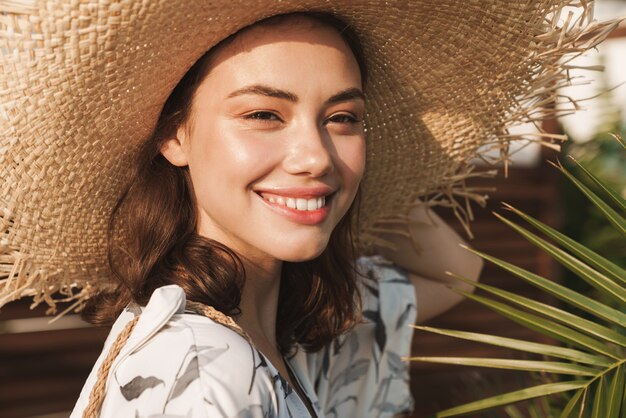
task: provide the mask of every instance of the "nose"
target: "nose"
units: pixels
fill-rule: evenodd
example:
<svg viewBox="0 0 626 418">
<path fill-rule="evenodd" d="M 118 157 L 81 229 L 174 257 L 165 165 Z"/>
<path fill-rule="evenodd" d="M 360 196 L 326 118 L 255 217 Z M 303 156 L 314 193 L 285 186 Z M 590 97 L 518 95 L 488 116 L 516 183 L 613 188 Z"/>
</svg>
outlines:
<svg viewBox="0 0 626 418">
<path fill-rule="evenodd" d="M 331 138 L 325 130 L 313 124 L 310 126 L 296 130 L 293 134 L 287 157 L 285 159 L 283 165 L 286 171 L 291 174 L 300 175 L 308 175 L 312 177 L 321 177 L 334 171 L 333 155 L 334 149 Z"/>
</svg>

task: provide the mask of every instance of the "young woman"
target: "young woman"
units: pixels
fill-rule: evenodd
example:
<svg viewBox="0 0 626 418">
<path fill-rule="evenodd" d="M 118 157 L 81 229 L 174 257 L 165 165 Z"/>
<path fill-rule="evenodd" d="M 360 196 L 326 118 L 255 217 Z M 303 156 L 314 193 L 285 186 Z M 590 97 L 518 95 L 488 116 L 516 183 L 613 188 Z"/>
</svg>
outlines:
<svg viewBox="0 0 626 418">
<path fill-rule="evenodd" d="M 368 410 L 380 413 L 408 413 L 411 403 L 407 385 L 407 366 L 399 358 L 409 354 L 411 332 L 408 326 L 415 317 L 414 287 L 418 289 L 417 306 L 426 318 L 451 307 L 458 299 L 442 283 L 445 271 L 452 268 L 476 279 L 480 270 L 480 259 L 459 247 L 461 239 L 446 225 L 422 227 L 419 239 L 440 242 L 419 254 L 406 242 L 400 251 L 387 252 L 413 269 L 408 275 L 376 259 L 360 259 L 362 276 L 378 274 L 377 280 L 395 282 L 390 289 L 359 276 L 354 268 L 355 256 L 349 232 L 351 211 L 365 167 L 365 65 L 357 39 L 340 20 L 318 14 L 288 14 L 267 19 L 240 30 L 215 46 L 190 69 L 167 100 L 156 129 L 139 154 L 138 170 L 119 205 L 125 205 L 131 240 L 124 250 L 130 262 L 118 270 L 119 290 L 90 300 L 97 321 L 114 319 L 129 302 L 147 306 L 140 315 L 160 318 L 137 326 L 131 335 L 147 333 L 138 347 L 127 341 L 118 364 L 113 368 L 102 407 L 102 415 L 205 412 L 210 416 L 238 416 L 246 411 L 256 411 L 250 416 L 366 416 Z M 235 330 L 222 326 L 186 305 L 186 301 L 196 302 L 233 317 Z M 115 326 L 119 327 L 143 309 L 131 305 Z M 367 322 L 360 323 L 359 280 L 362 287 Z M 91 386 L 88 381 L 74 414 L 81 414 Z M 375 340 L 382 333 L 387 341 Z"/>
<path fill-rule="evenodd" d="M 56 18 L 53 8 L 36 14 L 28 8 L 4 12 L 29 15 L 11 30 L 29 36 L 29 23 L 42 30 L 43 46 L 63 44 L 61 78 L 76 86 L 70 110 L 90 112 L 94 125 L 71 130 L 78 118 L 66 108 L 62 93 L 47 95 L 37 103 L 59 102 L 57 136 L 88 131 L 96 143 L 83 154 L 68 141 L 59 152 L 39 151 L 64 162 L 77 161 L 81 171 L 58 188 L 86 197 L 70 202 L 47 198 L 53 209 L 74 204 L 94 219 L 93 240 L 73 247 L 99 251 L 103 219 L 107 219 L 107 258 L 113 278 L 106 282 L 82 281 L 83 293 L 69 298 L 89 299 L 84 315 L 94 323 L 115 323 L 71 416 L 202 417 L 390 417 L 410 414 L 412 401 L 408 385 L 408 365 L 401 358 L 410 354 L 411 322 L 427 320 L 456 304 L 460 298 L 447 288 L 446 270 L 477 280 L 481 269 L 481 260 L 460 248 L 461 238 L 416 199 L 433 191 L 472 197 L 469 190 L 453 188 L 470 175 L 466 167 L 477 146 L 491 140 L 512 118 L 507 113 L 515 101 L 501 92 L 537 93 L 515 74 L 558 76 L 561 68 L 528 71 L 530 43 L 513 42 L 499 47 L 519 61 L 489 60 L 507 76 L 484 89 L 474 84 L 475 96 L 458 99 L 484 104 L 488 110 L 444 107 L 468 80 L 442 87 L 428 81 L 434 75 L 444 80 L 450 66 L 481 50 L 471 43 L 482 39 L 482 24 L 454 40 L 429 37 L 434 26 L 426 19 L 418 32 L 414 21 L 426 11 L 433 20 L 441 13 L 427 4 L 386 6 L 391 21 L 382 26 L 374 2 L 362 2 L 349 7 L 264 4 L 269 9 L 248 17 L 245 4 L 197 5 L 184 9 L 170 3 L 121 3 L 102 9 L 67 2 L 70 19 L 49 27 Z M 96 275 L 103 267 L 65 250 L 67 268 L 42 269 L 34 262 L 21 269 L 12 295 L 31 292 L 47 298 L 57 273 L 78 271 Z M 499 20 L 503 32 L 537 43 L 537 39 L 514 28 L 535 23 L 534 30 L 555 30 L 543 20 L 554 11 L 552 1 L 519 11 L 501 3 L 501 13 L 481 18 Z M 17 59 L 4 55 L 5 62 L 30 72 L 31 42 Z M 577 35 L 563 32 L 558 46 L 542 45 L 556 55 L 564 53 Z M 18 132 L 41 114 L 16 116 L 11 106 L 12 132 Z M 429 68 L 432 56 L 418 54 L 431 40 L 443 63 Z M 113 80 L 108 91 L 92 81 L 91 66 L 102 71 L 100 81 Z M 4 217 L 17 225 L 30 224 L 27 215 L 15 223 L 14 206 L 7 206 Z M 460 73 L 472 80 L 478 70 L 465 71 L 461 65 L 448 74 L 451 79 Z M 44 78 L 44 87 L 32 78 L 34 97 L 55 79 Z M 450 20 L 476 18 L 476 12 L 450 13 Z M 73 228 L 66 214 L 59 223 L 70 226 L 66 236 L 89 228 Z M 83 193 L 88 176 L 103 187 Z M 36 276 L 43 275 L 40 293 L 29 288 Z M 76 284 L 55 282 L 58 289 L 70 291 Z M 18 162 L 10 175 L 23 175 L 24 165 Z M 406 51 L 398 51 L 395 36 L 406 42 Z M 187 35 L 210 48 L 202 51 Z M 88 44 L 99 32 L 106 40 Z M 57 28 L 60 37 L 49 36 L 48 28 Z M 37 229 L 38 239 L 45 241 L 45 229 Z M 406 59 L 420 57 L 423 66 Z M 420 186 L 408 192 L 414 178 Z M 106 105 L 92 98 L 106 96 Z M 424 32 L 419 44 L 412 36 Z M 105 13 L 107 23 L 95 24 Z M 444 137 L 454 129 L 453 141 Z"/>
</svg>

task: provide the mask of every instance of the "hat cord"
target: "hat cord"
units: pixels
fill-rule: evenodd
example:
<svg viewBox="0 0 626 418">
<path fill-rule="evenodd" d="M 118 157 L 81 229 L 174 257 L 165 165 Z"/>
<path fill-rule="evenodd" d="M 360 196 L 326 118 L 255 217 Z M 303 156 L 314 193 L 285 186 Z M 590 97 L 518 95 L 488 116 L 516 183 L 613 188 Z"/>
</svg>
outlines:
<svg viewBox="0 0 626 418">
<path fill-rule="evenodd" d="M 107 379 L 111 365 L 128 339 L 140 317 L 141 316 L 137 316 L 127 323 L 121 333 L 117 337 L 112 346 L 107 356 L 101 365 L 98 371 L 97 380 L 90 394 L 89 402 L 83 414 L 83 418 L 94 418 L 98 417 L 102 403 L 104 399 L 105 390 Z"/>
<path fill-rule="evenodd" d="M 118 334 L 105 359 L 98 370 L 97 379 L 91 391 L 88 404 L 83 413 L 83 418 L 97 418 L 98 416 L 104 399 L 107 380 L 111 366 L 132 333 L 141 315 L 138 315 L 127 323 L 121 332 Z M 212 307 L 198 302 L 188 301 L 186 305 L 187 309 L 195 313 L 203 315 L 222 325 L 226 326 L 250 342 L 250 338 L 232 318 Z"/>
</svg>

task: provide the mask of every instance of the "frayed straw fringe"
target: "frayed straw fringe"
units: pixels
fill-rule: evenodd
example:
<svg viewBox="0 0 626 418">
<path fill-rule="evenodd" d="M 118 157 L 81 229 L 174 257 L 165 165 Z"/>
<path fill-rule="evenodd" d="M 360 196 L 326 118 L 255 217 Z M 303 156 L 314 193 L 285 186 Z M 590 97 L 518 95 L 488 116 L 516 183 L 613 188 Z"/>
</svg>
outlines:
<svg viewBox="0 0 626 418">
<path fill-rule="evenodd" d="M 48 286 L 43 288 L 34 284 L 41 283 L 57 283 L 52 280 L 59 274 L 50 274 L 37 269 L 32 260 L 31 256 L 3 247 L 0 251 L 0 294 L 6 295 L 0 298 L 0 307 L 7 303 L 20 298 L 29 296 L 33 298 L 31 310 L 43 302 L 48 306 L 46 314 L 55 314 L 57 310 L 57 303 L 74 302 L 54 318 L 51 322 L 74 310 L 79 311 L 87 300 L 93 293 L 93 287 L 87 284 L 75 293 L 76 287 L 66 283 Z"/>
<path fill-rule="evenodd" d="M 594 48 L 604 40 L 625 18 L 621 18 L 603 22 L 593 21 L 593 11 L 591 2 L 566 0 L 557 5 L 543 26 L 549 30 L 536 36 L 536 42 L 529 48 L 533 58 L 532 65 L 535 75 L 525 93 L 515 98 L 515 103 L 502 127 L 502 132 L 496 135 L 494 140 L 486 143 L 485 150 L 499 150 L 499 157 L 489 157 L 485 155 L 472 156 L 489 165 L 502 165 L 505 177 L 508 176 L 511 152 L 509 148 L 512 141 L 525 141 L 538 144 L 559 151 L 561 142 L 567 140 L 567 135 L 546 133 L 541 124 L 545 120 L 559 118 L 582 109 L 579 103 L 592 98 L 575 100 L 558 93 L 562 88 L 574 85 L 569 73 L 570 69 L 581 69 L 591 71 L 603 71 L 604 67 L 600 65 L 590 66 L 578 66 L 567 64 L 588 50 Z M 455 216 L 462 226 L 468 237 L 473 238 L 470 225 L 474 218 L 471 206 L 471 201 L 484 208 L 488 197 L 485 193 L 494 189 L 490 188 L 467 187 L 466 180 L 473 177 L 494 177 L 498 170 L 488 170 L 480 172 L 473 172 L 473 167 L 468 160 L 456 175 L 447 177 L 437 188 L 423 193 L 427 197 L 425 202 L 418 201 L 403 210 L 408 211 L 413 207 L 426 204 L 428 208 L 436 206 L 451 208 Z M 374 247 L 395 248 L 393 243 L 380 237 L 376 233 L 394 234 L 406 237 L 408 228 L 386 228 L 377 226 L 387 224 L 400 224 L 409 225 L 410 219 L 395 216 L 378 221 L 376 226 L 365 231 L 363 241 L 372 242 L 373 247 L 368 246 L 366 252 L 376 251 Z M 511 134 L 507 127 L 525 124 L 530 123 L 537 127 L 537 132 Z M 574 20 L 574 12 L 569 10 L 563 24 L 558 24 L 566 7 L 583 7 L 583 13 Z M 557 108 L 558 99 L 563 97 L 570 106 Z M 415 249 L 420 250 L 415 240 L 411 236 Z"/>
</svg>

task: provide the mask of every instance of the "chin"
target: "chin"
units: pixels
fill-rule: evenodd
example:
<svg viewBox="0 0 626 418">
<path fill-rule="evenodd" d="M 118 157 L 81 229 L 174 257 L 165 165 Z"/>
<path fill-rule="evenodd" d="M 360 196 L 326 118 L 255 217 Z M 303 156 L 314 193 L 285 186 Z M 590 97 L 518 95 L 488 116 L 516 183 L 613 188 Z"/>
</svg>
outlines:
<svg viewBox="0 0 626 418">
<path fill-rule="evenodd" d="M 276 258 L 283 261 L 288 262 L 303 262 L 311 260 L 321 255 L 326 248 L 328 244 L 328 239 L 318 245 L 310 246 L 312 245 L 302 246 L 292 246 L 289 248 L 284 248 L 280 255 Z"/>
</svg>

